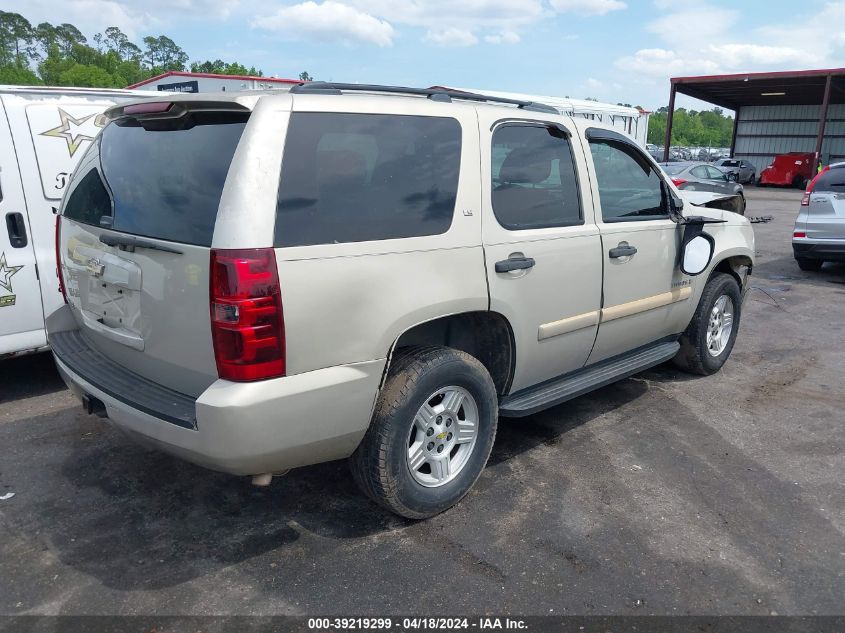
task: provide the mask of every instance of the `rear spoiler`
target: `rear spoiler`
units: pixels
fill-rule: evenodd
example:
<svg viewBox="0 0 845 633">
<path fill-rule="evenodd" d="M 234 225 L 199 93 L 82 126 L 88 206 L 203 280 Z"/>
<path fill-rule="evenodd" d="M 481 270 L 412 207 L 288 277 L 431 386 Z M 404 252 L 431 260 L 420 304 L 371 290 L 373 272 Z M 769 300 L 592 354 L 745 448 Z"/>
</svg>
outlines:
<svg viewBox="0 0 845 633">
<path fill-rule="evenodd" d="M 108 121 L 117 121 L 122 119 L 155 120 L 177 119 L 190 113 L 199 112 L 224 112 L 249 114 L 252 110 L 245 105 L 236 101 L 213 101 L 168 99 L 166 100 L 146 100 L 134 103 L 116 105 L 106 110 L 104 114 Z"/>
</svg>

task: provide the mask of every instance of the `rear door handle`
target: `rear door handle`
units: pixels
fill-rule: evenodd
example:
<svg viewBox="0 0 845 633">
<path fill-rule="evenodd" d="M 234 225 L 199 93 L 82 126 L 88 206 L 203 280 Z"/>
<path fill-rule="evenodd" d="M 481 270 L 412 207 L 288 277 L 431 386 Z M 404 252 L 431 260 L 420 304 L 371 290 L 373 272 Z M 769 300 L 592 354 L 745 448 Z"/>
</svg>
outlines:
<svg viewBox="0 0 845 633">
<path fill-rule="evenodd" d="M 522 257 L 511 257 L 507 259 L 496 262 L 495 267 L 495 271 L 498 273 L 504 273 L 518 270 L 534 268 L 535 262 L 533 258 L 521 256 Z"/>
<path fill-rule="evenodd" d="M 23 248 L 27 246 L 28 242 L 25 222 L 22 213 L 6 213 L 6 224 L 9 236 L 10 245 L 14 248 Z"/>
<path fill-rule="evenodd" d="M 621 242 L 618 246 L 609 250 L 609 258 L 618 258 L 632 256 L 637 253 L 637 248 L 631 245 L 626 242 Z"/>
</svg>

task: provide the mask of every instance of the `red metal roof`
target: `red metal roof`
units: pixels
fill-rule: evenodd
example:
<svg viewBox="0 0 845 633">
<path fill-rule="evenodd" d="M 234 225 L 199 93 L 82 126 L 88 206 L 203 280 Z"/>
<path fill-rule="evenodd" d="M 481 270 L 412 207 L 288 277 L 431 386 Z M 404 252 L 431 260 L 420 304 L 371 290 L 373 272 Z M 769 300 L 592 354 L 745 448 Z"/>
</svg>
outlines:
<svg viewBox="0 0 845 633">
<path fill-rule="evenodd" d="M 298 84 L 303 83 L 299 80 L 270 77 L 231 75 L 208 73 L 199 73 L 179 71 L 169 71 L 157 76 L 149 78 L 140 82 L 127 86 L 128 89 L 133 89 L 170 76 L 197 78 L 229 79 L 240 80 L 252 80 L 288 84 Z"/>
</svg>

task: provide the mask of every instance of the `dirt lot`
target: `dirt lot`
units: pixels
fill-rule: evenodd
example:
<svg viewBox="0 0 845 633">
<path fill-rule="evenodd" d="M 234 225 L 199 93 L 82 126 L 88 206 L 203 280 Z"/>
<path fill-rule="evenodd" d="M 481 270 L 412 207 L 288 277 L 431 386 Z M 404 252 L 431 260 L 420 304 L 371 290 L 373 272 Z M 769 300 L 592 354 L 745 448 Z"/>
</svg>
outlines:
<svg viewBox="0 0 845 633">
<path fill-rule="evenodd" d="M 0 504 L 0 614 L 382 614 L 386 613 L 645 614 L 841 614 L 845 609 L 845 389 L 841 386 L 845 368 L 845 266 L 826 266 L 819 274 L 800 273 L 792 258 L 789 240 L 800 192 L 749 189 L 749 215 L 773 214 L 773 223 L 757 226 L 758 262 L 733 356 L 719 375 L 696 379 L 664 366 L 526 420 L 502 421 L 492 460 L 472 494 L 456 508 L 425 523 L 407 523 L 383 512 L 358 494 L 343 462 L 297 470 L 264 490 L 135 446 L 100 420 L 85 415 L 58 378 L 48 354 L 0 362 L 0 494 L 16 493 Z"/>
</svg>

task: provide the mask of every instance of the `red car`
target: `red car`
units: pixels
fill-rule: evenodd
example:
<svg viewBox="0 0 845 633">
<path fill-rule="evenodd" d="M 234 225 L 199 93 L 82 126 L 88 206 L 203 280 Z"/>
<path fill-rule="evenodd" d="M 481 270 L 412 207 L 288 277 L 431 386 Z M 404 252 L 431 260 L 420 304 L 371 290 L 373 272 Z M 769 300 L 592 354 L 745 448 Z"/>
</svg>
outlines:
<svg viewBox="0 0 845 633">
<path fill-rule="evenodd" d="M 771 164 L 762 170 L 758 185 L 770 185 L 793 186 L 804 190 L 814 175 L 812 171 L 815 154 L 803 152 L 792 152 L 775 156 Z"/>
</svg>

